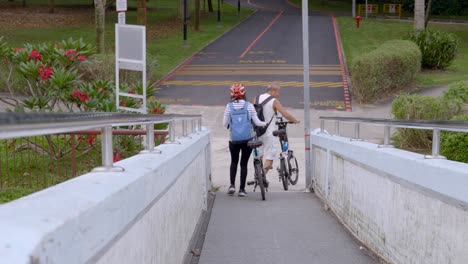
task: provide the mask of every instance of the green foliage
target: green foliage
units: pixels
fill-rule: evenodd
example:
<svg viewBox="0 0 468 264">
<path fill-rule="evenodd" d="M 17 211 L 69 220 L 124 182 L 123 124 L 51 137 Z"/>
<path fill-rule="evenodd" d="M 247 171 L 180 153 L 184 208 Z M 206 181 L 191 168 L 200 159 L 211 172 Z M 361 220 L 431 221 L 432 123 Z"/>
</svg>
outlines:
<svg viewBox="0 0 468 264">
<path fill-rule="evenodd" d="M 420 68 L 421 54 L 418 47 L 413 43 L 409 41 L 399 40 L 393 40 L 384 43 L 376 49 L 357 58 L 353 62 L 351 69 L 351 77 L 353 85 L 353 95 L 359 102 L 364 103 L 372 102 L 390 94 L 405 88 L 414 81 L 415 75 L 419 72 Z"/>
<path fill-rule="evenodd" d="M 449 85 L 448 89 L 444 91 L 444 95 L 443 93 L 444 98 L 449 99 L 458 99 L 462 100 L 463 103 L 468 104 L 468 81 L 460 81 Z"/>
<path fill-rule="evenodd" d="M 450 160 L 468 163 L 468 133 L 464 132 L 451 132 L 443 131 L 441 134 L 441 146 L 440 153 L 448 159 Z M 455 116 L 452 120 L 464 122 L 468 121 L 468 115 L 463 115 Z"/>
<path fill-rule="evenodd" d="M 432 0 L 431 13 L 433 15 L 461 15 L 468 14 L 468 1 L 464 0 Z M 405 12 L 413 13 L 414 9 L 414 0 L 402 0 L 402 8 Z"/>
<path fill-rule="evenodd" d="M 447 99 L 442 97 L 436 98 L 427 96 L 423 96 L 415 94 L 401 94 L 393 101 L 391 111 L 396 119 L 415 120 L 448 120 L 461 112 L 461 107 L 462 101 L 458 99 Z M 430 149 L 432 142 L 432 135 L 431 131 L 411 129 L 398 129 L 396 134 L 393 139 L 400 148 L 416 150 L 426 149 Z"/>
<path fill-rule="evenodd" d="M 411 31 L 407 34 L 406 38 L 416 43 L 419 47 L 421 51 L 422 57 L 422 67 L 428 69 L 443 69 L 447 67 L 451 64 L 455 57 L 457 53 L 458 49 L 458 39 L 456 35 L 449 33 L 440 31 L 425 29 L 427 30 L 415 30 Z"/>
</svg>

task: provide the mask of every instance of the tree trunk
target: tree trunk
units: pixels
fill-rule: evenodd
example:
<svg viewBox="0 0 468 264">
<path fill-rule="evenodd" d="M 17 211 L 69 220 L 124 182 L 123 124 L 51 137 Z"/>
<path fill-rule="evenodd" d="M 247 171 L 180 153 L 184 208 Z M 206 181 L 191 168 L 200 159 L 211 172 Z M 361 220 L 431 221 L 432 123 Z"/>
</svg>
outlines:
<svg viewBox="0 0 468 264">
<path fill-rule="evenodd" d="M 426 9 L 425 22 L 424 27 L 427 28 L 428 23 L 430 16 L 431 8 L 432 4 L 432 0 L 428 0 L 428 3 Z"/>
<path fill-rule="evenodd" d="M 425 5 L 425 0 L 415 0 L 414 13 L 414 29 L 418 30 L 422 30 L 424 29 L 424 25 Z"/>
<path fill-rule="evenodd" d="M 146 0 L 138 0 L 137 3 L 137 24 L 146 26 L 147 22 L 147 13 L 146 4 Z"/>
<path fill-rule="evenodd" d="M 55 0 L 48 0 L 49 6 L 49 13 L 54 13 L 55 9 L 54 11 L 55 7 Z"/>
<path fill-rule="evenodd" d="M 213 13 L 214 12 L 212 0 L 207 0 L 208 4 L 208 12 Z"/>
<path fill-rule="evenodd" d="M 105 51 L 105 45 L 104 47 L 105 39 L 105 14 L 106 0 L 94 0 L 95 8 L 95 13 L 96 35 L 96 40 L 97 52 L 100 53 L 104 53 Z"/>
<path fill-rule="evenodd" d="M 195 0 L 195 14 L 194 29 L 197 31 L 199 31 L 200 27 L 200 1 L 202 0 Z"/>
</svg>

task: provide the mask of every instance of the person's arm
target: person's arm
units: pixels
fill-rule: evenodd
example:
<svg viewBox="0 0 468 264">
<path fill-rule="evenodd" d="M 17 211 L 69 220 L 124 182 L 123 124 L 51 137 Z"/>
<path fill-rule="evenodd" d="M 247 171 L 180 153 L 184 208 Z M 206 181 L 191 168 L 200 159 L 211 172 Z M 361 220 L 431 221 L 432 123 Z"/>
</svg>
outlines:
<svg viewBox="0 0 468 264">
<path fill-rule="evenodd" d="M 252 104 L 249 104 L 248 108 L 249 114 L 251 118 L 255 125 L 260 126 L 266 126 L 267 124 L 266 122 L 262 121 L 259 119 L 256 111 Z"/>
<path fill-rule="evenodd" d="M 230 109 L 229 104 L 227 104 L 225 110 L 224 109 L 223 125 L 225 128 L 229 128 L 230 122 Z"/>
<path fill-rule="evenodd" d="M 286 111 L 286 110 L 281 104 L 277 98 L 275 101 L 274 99 L 273 105 L 274 109 L 282 114 L 283 116 L 284 117 L 294 123 L 299 124 L 300 122 L 300 121 Z"/>
</svg>

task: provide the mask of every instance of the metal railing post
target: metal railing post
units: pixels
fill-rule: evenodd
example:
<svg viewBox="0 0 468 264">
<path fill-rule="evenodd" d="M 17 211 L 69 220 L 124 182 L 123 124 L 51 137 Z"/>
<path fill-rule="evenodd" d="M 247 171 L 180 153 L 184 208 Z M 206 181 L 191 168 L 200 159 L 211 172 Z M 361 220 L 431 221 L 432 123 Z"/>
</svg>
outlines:
<svg viewBox="0 0 468 264">
<path fill-rule="evenodd" d="M 108 167 L 109 168 L 113 166 L 113 156 L 112 135 L 112 127 L 108 126 L 107 126 L 102 129 L 102 141 L 101 139 L 102 145 L 102 163 L 104 167 Z"/>
<path fill-rule="evenodd" d="M 390 132 L 391 127 L 387 125 L 385 125 L 384 128 L 384 143 L 385 144 L 377 146 L 380 148 L 390 147 L 390 148 L 394 146 L 390 144 L 391 130 Z"/>
<path fill-rule="evenodd" d="M 360 137 L 360 123 L 355 123 L 354 126 L 354 138 L 350 140 L 355 141 L 362 141 L 362 139 Z"/>
<path fill-rule="evenodd" d="M 426 155 L 425 158 L 432 159 L 445 159 L 445 157 L 440 155 L 439 156 L 440 148 L 440 129 L 438 128 L 434 128 L 433 130 L 432 149 L 432 155 Z"/>
<path fill-rule="evenodd" d="M 145 146 L 145 150 L 140 151 L 141 154 L 150 153 L 161 153 L 161 151 L 159 150 L 155 150 L 154 137 L 154 124 L 151 123 L 151 124 L 146 125 L 146 137 L 147 141 Z"/>
<path fill-rule="evenodd" d="M 340 133 L 340 126 L 339 121 L 335 121 L 335 135 L 338 135 L 339 137 Z"/>
<path fill-rule="evenodd" d="M 202 119 L 201 116 L 198 120 L 198 131 L 202 131 Z"/>
<path fill-rule="evenodd" d="M 320 133 L 324 133 L 325 127 L 325 120 L 322 119 L 320 125 Z"/>
<path fill-rule="evenodd" d="M 195 121 L 196 120 L 192 119 L 191 122 L 192 133 L 195 133 L 196 131 Z"/>
<path fill-rule="evenodd" d="M 187 120 L 183 119 L 185 120 L 182 120 L 182 136 L 185 137 L 187 136 Z"/>
<path fill-rule="evenodd" d="M 169 140 L 170 142 L 174 142 L 175 140 L 175 120 L 171 120 L 173 121 L 170 121 L 169 126 Z"/>
<path fill-rule="evenodd" d="M 101 129 L 101 136 L 102 158 L 102 162 L 103 166 L 95 168 L 91 171 L 96 172 L 115 172 L 124 171 L 124 169 L 120 167 L 117 167 L 113 166 L 113 156 L 112 133 L 112 126 L 106 126 Z"/>
</svg>

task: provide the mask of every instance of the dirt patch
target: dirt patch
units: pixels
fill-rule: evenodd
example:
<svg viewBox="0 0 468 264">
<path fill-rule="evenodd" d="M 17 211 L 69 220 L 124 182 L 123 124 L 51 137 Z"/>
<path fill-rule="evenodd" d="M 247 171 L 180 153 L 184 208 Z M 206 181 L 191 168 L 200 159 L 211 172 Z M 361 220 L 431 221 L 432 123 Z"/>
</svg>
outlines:
<svg viewBox="0 0 468 264">
<path fill-rule="evenodd" d="M 173 18 L 167 19 L 163 21 L 161 21 L 155 26 L 148 26 L 147 29 L 147 38 L 150 39 L 159 39 L 167 37 L 170 33 L 181 31 L 183 25 L 181 20 L 175 17 Z"/>
<path fill-rule="evenodd" d="M 94 9 L 73 9 L 57 8 L 54 13 L 49 13 L 49 9 L 44 7 L 38 7 L 36 8 L 7 8 L 2 10 L 0 18 L 0 29 L 23 29 L 46 28 L 54 28 L 75 26 L 92 25 L 94 22 Z"/>
</svg>

